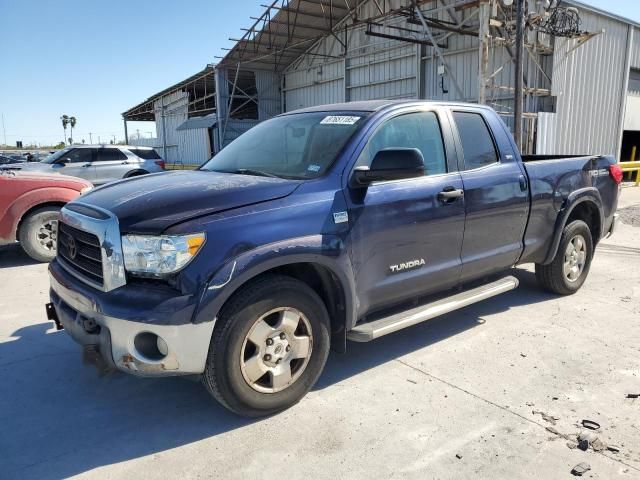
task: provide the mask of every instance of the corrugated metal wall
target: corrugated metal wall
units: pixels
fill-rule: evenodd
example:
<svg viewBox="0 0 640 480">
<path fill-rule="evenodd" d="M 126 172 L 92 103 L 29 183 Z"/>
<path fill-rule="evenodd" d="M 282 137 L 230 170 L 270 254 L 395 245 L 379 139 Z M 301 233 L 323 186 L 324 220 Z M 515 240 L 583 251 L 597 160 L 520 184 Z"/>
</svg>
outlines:
<svg viewBox="0 0 640 480">
<path fill-rule="evenodd" d="M 617 155 L 620 136 L 620 130 L 625 80 L 628 73 L 625 69 L 625 65 L 629 26 L 619 21 L 588 11 L 581 10 L 582 28 L 592 32 L 605 30 L 579 47 L 575 39 L 556 39 L 553 60 L 552 94 L 556 97 L 556 114 L 547 116 L 548 130 L 554 132 L 553 137 L 542 137 L 540 131 L 538 137 L 539 153 L 575 154 L 586 153 Z"/>
<path fill-rule="evenodd" d="M 632 48 L 631 57 L 631 68 L 640 69 L 640 28 L 634 28 Z"/>
<path fill-rule="evenodd" d="M 154 146 L 167 163 L 182 163 L 186 165 L 199 165 L 210 158 L 210 147 L 207 129 L 177 130 L 180 125 L 187 120 L 188 96 L 187 92 L 176 92 L 154 102 L 154 106 L 156 122 L 157 142 Z M 166 130 L 166 152 L 163 152 L 163 135 Z M 164 103 L 164 119 L 162 115 L 162 107 Z M 163 130 L 163 120 L 165 126 Z"/>
<path fill-rule="evenodd" d="M 537 152 L 565 154 L 588 152 L 608 154 L 616 154 L 620 136 L 621 114 L 625 60 L 629 27 L 627 23 L 580 8 L 583 30 L 594 32 L 604 31 L 575 49 L 576 40 L 556 39 L 554 54 L 525 55 L 526 62 L 524 68 L 527 85 L 550 90 L 555 98 L 526 95 L 525 111 L 544 113 L 543 125 L 536 139 L 536 119 L 526 119 L 524 133 L 527 145 L 537 144 Z M 343 55 L 343 47 L 332 37 L 326 38 L 311 51 L 317 55 L 307 55 L 296 61 L 284 74 L 285 110 L 290 111 L 299 108 L 333 102 L 382 98 L 420 98 L 475 102 L 478 96 L 478 39 L 471 36 L 454 35 L 448 38 L 448 47 L 442 51 L 452 75 L 439 76 L 438 67 L 441 63 L 432 48 L 367 36 L 362 27 L 349 32 L 346 59 L 327 60 L 320 55 Z M 498 71 L 490 81 L 487 91 L 487 103 L 503 114 L 507 124 L 512 127 L 513 92 L 491 86 L 513 87 L 513 63 L 506 47 L 491 44 L 489 56 L 489 73 Z M 640 35 L 637 28 L 630 65 L 640 69 Z M 363 18 L 377 14 L 375 2 L 369 1 L 359 15 Z M 477 13 L 474 8 L 457 13 L 464 20 Z M 419 26 L 396 21 L 395 25 L 416 30 Z M 399 34 L 387 28 L 377 28 L 378 32 Z M 444 11 L 438 14 L 440 19 L 450 20 Z M 456 88 L 451 77 L 455 77 L 461 91 Z M 549 42 L 548 37 L 540 35 L 540 40 Z M 552 77 L 553 86 L 544 74 Z M 470 19 L 469 24 L 478 21 Z"/>
</svg>

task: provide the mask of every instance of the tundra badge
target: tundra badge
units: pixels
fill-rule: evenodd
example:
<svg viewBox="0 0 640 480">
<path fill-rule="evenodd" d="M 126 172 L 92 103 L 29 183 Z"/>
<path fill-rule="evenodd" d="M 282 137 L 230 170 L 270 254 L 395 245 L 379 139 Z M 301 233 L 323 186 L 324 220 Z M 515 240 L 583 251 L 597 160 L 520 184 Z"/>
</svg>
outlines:
<svg viewBox="0 0 640 480">
<path fill-rule="evenodd" d="M 422 257 L 421 259 L 417 259 L 406 262 L 401 263 L 397 265 L 390 265 L 390 269 L 392 273 L 397 273 L 404 270 L 419 267 L 425 265 L 425 261 Z"/>
</svg>

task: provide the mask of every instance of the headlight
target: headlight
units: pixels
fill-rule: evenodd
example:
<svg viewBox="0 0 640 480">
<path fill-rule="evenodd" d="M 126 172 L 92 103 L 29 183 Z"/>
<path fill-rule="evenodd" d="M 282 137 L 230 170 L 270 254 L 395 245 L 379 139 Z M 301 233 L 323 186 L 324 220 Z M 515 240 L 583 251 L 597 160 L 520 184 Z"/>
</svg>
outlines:
<svg viewBox="0 0 640 480">
<path fill-rule="evenodd" d="M 125 269 L 130 273 L 142 276 L 153 276 L 157 277 L 176 272 L 186 266 L 196 255 L 204 243 L 206 238 L 204 233 L 198 233 L 187 235 L 163 235 L 159 236 L 137 235 L 122 235 L 122 245 L 124 257 Z"/>
<path fill-rule="evenodd" d="M 93 186 L 85 186 L 87 187 L 83 187 L 80 191 L 80 195 L 82 195 L 92 190 L 93 188 Z"/>
</svg>

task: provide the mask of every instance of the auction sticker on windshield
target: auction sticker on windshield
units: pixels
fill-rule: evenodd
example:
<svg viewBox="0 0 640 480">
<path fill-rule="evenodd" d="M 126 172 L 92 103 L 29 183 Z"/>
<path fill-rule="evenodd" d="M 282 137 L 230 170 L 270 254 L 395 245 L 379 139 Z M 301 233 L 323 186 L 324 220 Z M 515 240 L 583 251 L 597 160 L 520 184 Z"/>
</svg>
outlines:
<svg viewBox="0 0 640 480">
<path fill-rule="evenodd" d="M 319 123 L 322 124 L 345 125 L 352 125 L 356 123 L 361 117 L 357 116 L 327 116 Z"/>
</svg>

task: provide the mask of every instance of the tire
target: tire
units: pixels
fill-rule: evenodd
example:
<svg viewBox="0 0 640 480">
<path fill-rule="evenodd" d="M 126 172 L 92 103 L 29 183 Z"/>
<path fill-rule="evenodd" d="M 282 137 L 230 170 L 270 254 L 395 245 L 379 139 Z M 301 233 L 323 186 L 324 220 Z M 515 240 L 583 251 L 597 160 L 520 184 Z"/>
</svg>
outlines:
<svg viewBox="0 0 640 480">
<path fill-rule="evenodd" d="M 588 225 L 580 220 L 576 220 L 564 227 L 558 250 L 552 262 L 546 265 L 536 264 L 535 269 L 536 277 L 539 283 L 545 290 L 562 295 L 569 295 L 578 291 L 587 278 L 593 256 L 594 248 L 592 236 Z"/>
<path fill-rule="evenodd" d="M 205 369 L 201 379 L 205 387 L 224 407 L 242 416 L 255 417 L 273 414 L 296 404 L 313 386 L 322 372 L 328 356 L 330 344 L 329 317 L 324 303 L 312 289 L 302 282 L 287 276 L 268 274 L 240 289 L 226 304 L 219 315 L 212 337 Z M 297 354 L 305 358 L 294 358 Z M 287 370 L 291 375 L 290 379 L 286 374 Z"/>
<path fill-rule="evenodd" d="M 56 233 L 52 231 L 55 227 L 60 211 L 60 207 L 44 207 L 30 213 L 25 217 L 22 220 L 18 234 L 18 239 L 23 249 L 28 256 L 37 261 L 42 262 L 49 262 L 55 257 L 56 251 Z"/>
</svg>

